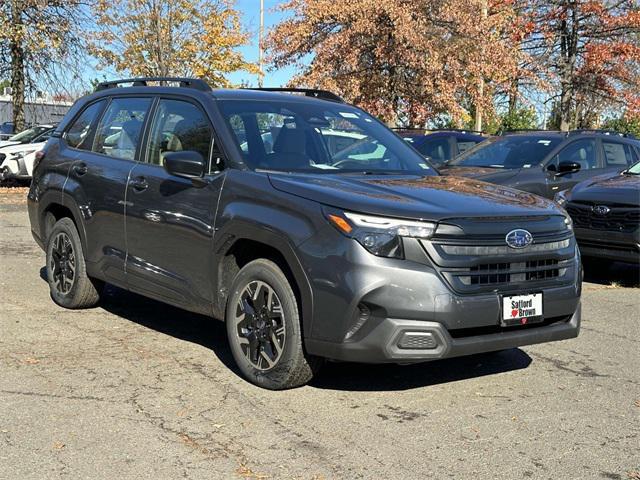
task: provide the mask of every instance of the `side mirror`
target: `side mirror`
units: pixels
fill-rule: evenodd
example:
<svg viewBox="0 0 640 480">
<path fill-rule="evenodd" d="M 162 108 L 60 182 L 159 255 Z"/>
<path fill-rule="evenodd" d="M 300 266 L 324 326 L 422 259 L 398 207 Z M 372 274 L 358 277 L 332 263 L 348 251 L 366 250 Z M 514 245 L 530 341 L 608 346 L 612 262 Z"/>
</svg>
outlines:
<svg viewBox="0 0 640 480">
<path fill-rule="evenodd" d="M 581 169 L 581 165 L 579 163 L 575 162 L 561 162 L 558 167 L 558 172 L 559 174 L 568 173 L 573 173 L 577 172 Z"/>
<path fill-rule="evenodd" d="M 163 162 L 165 170 L 170 174 L 175 176 L 192 180 L 194 184 L 205 185 L 203 179 L 205 172 L 206 164 L 204 159 L 200 153 L 193 151 L 188 151 L 167 152 L 163 154 Z"/>
</svg>

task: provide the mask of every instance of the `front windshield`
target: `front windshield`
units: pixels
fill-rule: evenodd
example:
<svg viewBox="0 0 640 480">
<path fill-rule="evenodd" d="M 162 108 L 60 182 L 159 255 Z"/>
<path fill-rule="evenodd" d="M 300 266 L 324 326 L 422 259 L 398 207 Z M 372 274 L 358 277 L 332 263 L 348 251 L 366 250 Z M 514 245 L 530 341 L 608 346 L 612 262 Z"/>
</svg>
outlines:
<svg viewBox="0 0 640 480">
<path fill-rule="evenodd" d="M 417 173 L 421 175 L 437 175 L 435 171 L 423 157 L 392 132 L 372 117 L 361 110 L 342 104 L 325 102 L 221 100 L 221 109 L 241 151 L 245 162 L 252 168 L 259 169 L 322 173 L 362 172 L 375 174 L 394 173 Z"/>
<path fill-rule="evenodd" d="M 640 162 L 637 162 L 629 168 L 626 172 L 627 173 L 636 175 L 640 175 Z"/>
<path fill-rule="evenodd" d="M 497 137 L 486 141 L 449 162 L 448 165 L 513 169 L 530 168 L 540 164 L 544 159 L 563 139 L 558 136 L 528 136 L 515 136 Z"/>
<path fill-rule="evenodd" d="M 52 127 L 36 126 L 23 131 L 9 138 L 9 141 L 15 142 L 26 143 L 30 143 L 32 140 L 45 131 Z"/>
</svg>

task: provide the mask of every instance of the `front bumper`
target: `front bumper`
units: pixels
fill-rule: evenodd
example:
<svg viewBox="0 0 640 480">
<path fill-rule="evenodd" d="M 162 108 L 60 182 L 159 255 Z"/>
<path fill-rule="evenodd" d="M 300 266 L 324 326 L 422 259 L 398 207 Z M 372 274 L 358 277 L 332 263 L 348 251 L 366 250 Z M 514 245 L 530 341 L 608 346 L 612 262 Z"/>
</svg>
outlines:
<svg viewBox="0 0 640 480">
<path fill-rule="evenodd" d="M 14 159 L 12 158 L 10 159 L 5 159 L 0 166 L 0 180 L 17 179 L 27 179 L 32 178 L 28 171 L 27 167 L 23 158 Z"/>
<path fill-rule="evenodd" d="M 601 258 L 616 261 L 635 263 L 640 263 L 640 228 L 633 232 L 621 232 L 579 228 L 575 228 L 575 234 L 582 256 Z"/>
<path fill-rule="evenodd" d="M 511 282 L 484 292 L 462 293 L 453 290 L 438 269 L 429 265 L 426 251 L 419 245 L 405 244 L 406 255 L 416 259 L 422 254 L 424 261 L 397 260 L 375 257 L 354 241 L 350 244 L 318 235 L 311 241 L 300 246 L 301 255 L 313 287 L 314 297 L 314 313 L 312 327 L 305 332 L 305 346 L 308 353 L 337 360 L 371 363 L 409 363 L 503 349 L 575 337 L 579 333 L 581 284 L 582 272 L 579 255 L 573 241 L 570 247 L 575 253 L 567 265 L 565 276 L 541 281 Z M 502 295 L 516 295 L 543 292 L 544 323 L 508 328 L 500 327 Z M 324 256 L 322 262 L 314 262 L 304 253 L 307 249 L 317 251 L 318 247 L 312 241 L 335 249 Z"/>
<path fill-rule="evenodd" d="M 440 323 L 386 318 L 372 332 L 360 341 L 338 344 L 307 339 L 307 350 L 320 353 L 324 356 L 336 360 L 369 363 L 411 363 L 462 356 L 568 339 L 578 337 L 581 320 L 581 307 L 578 303 L 578 307 L 572 315 L 552 323 L 541 326 L 532 325 L 526 328 L 514 327 L 493 333 L 459 337 L 455 337 Z M 418 339 L 412 343 L 406 339 L 411 336 Z M 406 348 L 410 346 L 418 345 L 423 348 Z"/>
</svg>

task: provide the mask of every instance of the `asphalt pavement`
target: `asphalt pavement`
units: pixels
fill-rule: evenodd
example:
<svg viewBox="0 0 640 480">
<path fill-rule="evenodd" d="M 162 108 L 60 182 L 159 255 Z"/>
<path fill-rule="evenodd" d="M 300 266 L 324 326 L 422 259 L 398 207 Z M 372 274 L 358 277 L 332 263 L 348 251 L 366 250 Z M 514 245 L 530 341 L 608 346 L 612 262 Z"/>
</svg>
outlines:
<svg viewBox="0 0 640 480">
<path fill-rule="evenodd" d="M 31 238 L 23 195 L 0 193 L 0 479 L 234 479 L 421 479 L 425 478 L 566 479 L 640 479 L 640 275 L 638 268 L 621 265 L 588 268 L 583 297 L 583 326 L 579 338 L 496 353 L 408 366 L 329 363 L 310 386 L 282 392 L 264 391 L 244 381 L 235 369 L 220 321 L 182 311 L 109 286 L 101 307 L 82 311 L 67 311 L 52 303 L 43 277 L 44 255 Z"/>
</svg>

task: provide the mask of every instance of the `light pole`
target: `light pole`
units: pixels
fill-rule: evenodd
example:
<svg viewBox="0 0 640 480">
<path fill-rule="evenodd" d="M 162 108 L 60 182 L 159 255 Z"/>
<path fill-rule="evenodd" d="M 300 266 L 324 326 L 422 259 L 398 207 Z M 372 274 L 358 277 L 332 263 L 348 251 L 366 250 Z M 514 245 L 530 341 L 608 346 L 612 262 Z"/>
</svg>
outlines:
<svg viewBox="0 0 640 480">
<path fill-rule="evenodd" d="M 258 61 L 259 65 L 259 70 L 258 85 L 261 89 L 263 86 L 263 80 L 264 76 L 263 65 L 263 44 L 264 22 L 264 0 L 260 0 L 260 15 L 259 38 L 259 57 Z"/>
</svg>

